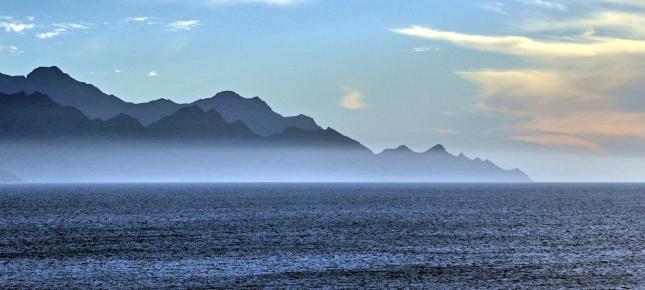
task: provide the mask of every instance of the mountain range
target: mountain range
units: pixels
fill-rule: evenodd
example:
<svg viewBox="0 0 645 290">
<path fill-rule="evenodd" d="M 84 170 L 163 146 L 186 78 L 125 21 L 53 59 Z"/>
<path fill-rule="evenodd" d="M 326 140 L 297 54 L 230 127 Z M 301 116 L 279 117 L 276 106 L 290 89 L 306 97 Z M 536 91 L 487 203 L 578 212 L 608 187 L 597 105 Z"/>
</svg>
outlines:
<svg viewBox="0 0 645 290">
<path fill-rule="evenodd" d="M 85 114 L 88 118 L 106 120 L 121 114 L 125 114 L 137 119 L 144 125 L 148 125 L 185 107 L 196 106 L 205 111 L 216 109 L 227 122 L 243 121 L 255 134 L 266 136 L 281 132 L 288 128 L 293 127 L 308 130 L 321 129 L 312 118 L 302 115 L 285 117 L 275 112 L 262 100 L 258 97 L 250 98 L 244 98 L 232 91 L 221 92 L 209 98 L 201 99 L 189 104 L 179 104 L 167 99 L 160 99 L 144 103 L 133 103 L 127 102 L 113 95 L 108 95 L 93 85 L 75 80 L 57 67 L 38 67 L 26 76 L 11 76 L 0 73 L 0 92 L 7 94 L 23 92 L 29 93 L 38 92 L 46 95 L 62 106 L 75 107 Z"/>
<path fill-rule="evenodd" d="M 470 159 L 462 154 L 456 156 L 448 153 L 442 145 L 437 145 L 422 153 L 414 152 L 404 145 L 375 154 L 365 146 L 331 128 L 322 129 L 312 118 L 302 115 L 286 117 L 274 112 L 268 104 L 258 97 L 245 98 L 231 91 L 219 92 L 212 97 L 181 105 L 165 98 L 140 104 L 127 102 L 115 96 L 104 93 L 93 85 L 78 81 L 56 67 L 38 67 L 26 76 L 12 76 L 0 74 L 0 144 L 11 170 L 31 179 L 46 180 L 53 178 L 67 181 L 88 180 L 121 180 L 122 176 L 137 177 L 161 176 L 171 180 L 191 180 L 199 175 L 203 181 L 251 180 L 312 181 L 430 181 L 529 182 L 528 176 L 519 170 L 504 170 L 488 160 Z"/>
</svg>

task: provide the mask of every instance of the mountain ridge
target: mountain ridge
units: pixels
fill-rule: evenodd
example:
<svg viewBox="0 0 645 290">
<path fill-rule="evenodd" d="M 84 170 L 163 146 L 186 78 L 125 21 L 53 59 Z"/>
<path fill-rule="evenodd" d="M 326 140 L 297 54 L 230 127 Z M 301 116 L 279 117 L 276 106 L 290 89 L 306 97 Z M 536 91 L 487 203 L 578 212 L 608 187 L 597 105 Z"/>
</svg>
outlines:
<svg viewBox="0 0 645 290">
<path fill-rule="evenodd" d="M 227 138 L 231 137 L 252 138 L 258 137 L 239 120 L 232 123 L 226 122 L 216 110 L 204 111 L 196 106 L 183 107 L 173 114 L 169 115 L 154 123 L 147 126 L 140 124 L 138 120 L 126 114 L 121 113 L 107 120 L 95 119 L 90 119 L 79 110 L 73 107 L 59 105 L 47 96 L 40 93 L 29 94 L 22 92 L 9 95 L 0 93 L 0 133 L 2 138 L 13 137 L 38 138 L 57 137 L 67 138 L 90 137 L 127 137 L 143 139 L 148 138 L 183 138 L 216 139 L 220 137 Z"/>
<path fill-rule="evenodd" d="M 190 103 L 182 104 L 163 98 L 141 103 L 127 102 L 113 95 L 105 93 L 93 85 L 76 80 L 56 66 L 49 67 L 38 67 L 25 76 L 11 76 L 0 73 L 0 93 L 13 94 L 23 91 L 27 93 L 39 92 L 48 96 L 54 101 L 63 106 L 70 106 L 78 109 L 90 118 L 97 118 L 106 120 L 122 113 L 129 115 L 137 119 L 144 125 L 149 125 L 175 112 L 183 107 L 196 105 L 205 110 L 216 109 L 229 122 L 242 121 L 257 134 L 265 136 L 280 132 L 289 127 L 295 127 L 307 130 L 321 129 L 312 118 L 303 115 L 291 116 L 284 116 L 275 112 L 260 97 L 244 98 L 231 91 L 223 91 L 209 98 L 200 99 Z"/>
<path fill-rule="evenodd" d="M 207 166 L 204 171 L 223 170 L 223 166 L 237 166 L 241 164 L 248 164 L 247 170 L 261 174 L 294 174 L 308 176 L 313 179 L 323 176 L 334 176 L 340 180 L 355 176 L 368 180 L 430 181 L 527 182 L 531 179 L 519 169 L 505 170 L 488 160 L 470 159 L 462 153 L 455 155 L 450 154 L 443 145 L 438 144 L 423 152 L 416 152 L 404 145 L 376 154 L 359 142 L 331 128 L 321 128 L 310 118 L 303 115 L 292 116 L 311 119 L 310 126 L 290 126 L 289 119 L 273 111 L 268 104 L 258 97 L 245 98 L 232 91 L 223 91 L 212 97 L 198 100 L 190 104 L 178 104 L 165 98 L 135 105 L 156 106 L 176 110 L 154 122 L 148 124 L 122 111 L 109 118 L 93 118 L 76 107 L 62 105 L 45 94 L 38 92 L 23 92 L 11 94 L 0 93 L 0 141 L 10 143 L 19 140 L 38 145 L 44 140 L 59 140 L 63 147 L 76 146 L 77 140 L 102 144 L 130 142 L 156 142 L 162 146 L 177 146 L 174 152 L 181 152 L 181 144 L 210 144 L 218 146 L 226 143 L 229 148 L 203 147 L 205 160 L 217 156 L 214 167 Z M 78 82 L 57 68 L 37 69 L 26 77 L 13 77 L 0 74 L 0 91 L 21 87 L 21 82 L 30 77 L 40 81 L 55 78 L 66 79 L 72 86 L 70 91 L 75 92 Z M 170 157 L 161 153 L 150 157 L 150 163 Z M 82 87 L 92 91 L 101 91 L 93 85 L 82 83 Z M 97 154 L 90 146 L 88 157 Z M 266 127 L 250 126 L 246 123 L 256 124 L 261 123 Z M 236 176 L 250 174 L 241 169 Z M 174 163 L 193 162 L 191 158 Z M 58 93 L 65 93 L 64 88 L 58 87 Z M 260 135 L 257 130 L 266 130 Z M 123 101 L 115 97 L 110 100 Z M 144 156 L 150 152 L 141 151 Z"/>
</svg>

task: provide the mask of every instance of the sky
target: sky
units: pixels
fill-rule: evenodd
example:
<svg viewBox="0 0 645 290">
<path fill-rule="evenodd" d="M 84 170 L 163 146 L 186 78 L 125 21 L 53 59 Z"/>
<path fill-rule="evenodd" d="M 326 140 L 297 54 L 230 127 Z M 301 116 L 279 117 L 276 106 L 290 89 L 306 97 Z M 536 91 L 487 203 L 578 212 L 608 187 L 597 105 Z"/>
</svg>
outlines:
<svg viewBox="0 0 645 290">
<path fill-rule="evenodd" d="M 421 152 L 440 142 L 450 151 L 491 160 L 505 168 L 521 168 L 536 181 L 645 181 L 645 0 L 505 0 L 494 1 L 414 0 L 406 1 L 356 0 L 194 0 L 16 1 L 0 0 L 0 73 L 23 76 L 36 67 L 56 65 L 76 79 L 96 85 L 105 92 L 136 103 L 163 97 L 182 103 L 209 97 L 222 90 L 233 90 L 247 97 L 260 96 L 282 115 L 307 114 L 324 127 L 330 126 L 362 143 L 376 152 L 403 144 Z"/>
</svg>

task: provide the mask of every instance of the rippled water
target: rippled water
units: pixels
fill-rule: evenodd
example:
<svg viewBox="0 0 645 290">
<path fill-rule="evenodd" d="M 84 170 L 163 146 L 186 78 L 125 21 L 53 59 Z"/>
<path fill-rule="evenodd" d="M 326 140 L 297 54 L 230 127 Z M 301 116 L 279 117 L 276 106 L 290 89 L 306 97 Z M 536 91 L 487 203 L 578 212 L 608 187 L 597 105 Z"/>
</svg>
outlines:
<svg viewBox="0 0 645 290">
<path fill-rule="evenodd" d="M 83 288 L 178 287 L 343 287 L 512 288 L 559 287 L 590 288 L 645 288 L 645 185 L 629 184 L 432 185 L 426 184 L 158 184 L 132 185 L 16 185 L 0 187 L 0 286 L 5 287 Z"/>
</svg>

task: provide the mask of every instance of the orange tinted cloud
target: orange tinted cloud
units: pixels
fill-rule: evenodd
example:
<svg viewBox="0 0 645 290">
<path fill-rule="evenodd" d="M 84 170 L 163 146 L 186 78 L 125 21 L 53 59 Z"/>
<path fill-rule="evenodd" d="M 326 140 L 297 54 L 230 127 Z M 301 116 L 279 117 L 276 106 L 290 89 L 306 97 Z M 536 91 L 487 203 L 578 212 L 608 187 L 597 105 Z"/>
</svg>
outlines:
<svg viewBox="0 0 645 290">
<path fill-rule="evenodd" d="M 522 142 L 542 145 L 552 147 L 568 148 L 577 149 L 581 149 L 591 151 L 598 151 L 602 150 L 602 147 L 594 142 L 577 137 L 568 135 L 548 134 L 540 134 L 536 135 L 523 135 L 511 136 L 509 139 Z"/>
</svg>

